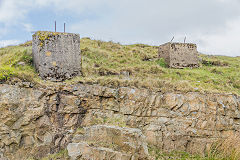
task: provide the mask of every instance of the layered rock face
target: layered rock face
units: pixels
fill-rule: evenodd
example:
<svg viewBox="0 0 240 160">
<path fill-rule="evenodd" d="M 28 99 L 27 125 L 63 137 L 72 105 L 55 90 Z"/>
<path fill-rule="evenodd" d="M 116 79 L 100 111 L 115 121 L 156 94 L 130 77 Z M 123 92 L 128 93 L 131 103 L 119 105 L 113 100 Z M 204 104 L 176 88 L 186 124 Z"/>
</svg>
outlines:
<svg viewBox="0 0 240 160">
<path fill-rule="evenodd" d="M 129 159 L 133 160 L 140 159 L 148 159 L 148 150 L 145 136 L 142 133 L 140 129 L 124 128 L 114 126 L 100 125 L 95 125 L 90 127 L 85 127 L 79 135 L 79 133 L 75 135 L 72 141 L 67 148 L 69 155 L 72 159 L 76 159 L 80 157 L 84 159 L 116 159 L 129 160 Z"/>
<path fill-rule="evenodd" d="M 148 155 L 147 146 L 155 146 L 164 151 L 179 150 L 194 153 L 203 153 L 215 141 L 238 133 L 240 129 L 240 97 L 232 95 L 214 94 L 186 93 L 165 93 L 155 92 L 145 89 L 138 89 L 123 87 L 117 89 L 94 85 L 79 84 L 73 85 L 62 85 L 46 88 L 32 88 L 22 86 L 2 84 L 0 87 L 0 159 L 19 160 L 31 158 L 39 159 L 44 157 L 49 154 L 56 153 L 63 149 L 67 149 L 70 158 L 75 159 L 99 159 L 96 157 L 102 157 L 106 159 L 147 159 Z"/>
</svg>

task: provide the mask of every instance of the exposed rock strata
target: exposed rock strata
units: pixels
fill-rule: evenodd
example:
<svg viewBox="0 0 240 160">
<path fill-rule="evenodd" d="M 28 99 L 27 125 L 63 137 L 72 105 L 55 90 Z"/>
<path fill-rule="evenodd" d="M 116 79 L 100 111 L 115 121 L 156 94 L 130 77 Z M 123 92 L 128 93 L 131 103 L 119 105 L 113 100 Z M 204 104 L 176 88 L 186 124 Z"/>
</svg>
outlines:
<svg viewBox="0 0 240 160">
<path fill-rule="evenodd" d="M 125 160 L 148 159 L 148 150 L 146 140 L 140 129 L 124 128 L 113 126 L 100 125 L 96 125 L 89 127 L 83 127 L 82 132 L 75 135 L 71 143 L 67 147 L 69 155 L 73 159 L 77 159 L 78 156 L 84 159 L 97 159 L 102 160 L 100 159 L 109 160 L 107 159 Z"/>
<path fill-rule="evenodd" d="M 85 127 L 85 130 L 91 130 L 94 125 L 104 124 L 111 128 L 110 126 L 117 126 L 131 128 L 137 128 L 142 131 L 148 145 L 154 145 L 165 151 L 180 150 L 196 153 L 202 153 L 209 147 L 212 142 L 221 138 L 225 138 L 240 131 L 240 97 L 233 95 L 214 94 L 186 93 L 182 94 L 153 92 L 146 89 L 136 89 L 123 87 L 116 89 L 93 85 L 79 84 L 71 86 L 64 86 L 46 89 L 42 88 L 35 89 L 3 84 L 0 87 L 0 159 L 5 157 L 11 160 L 26 159 L 30 157 L 40 158 L 44 157 L 48 154 L 57 152 L 62 149 L 66 149 L 69 144 L 77 144 L 80 148 L 85 147 L 92 151 L 104 149 L 107 155 L 110 154 L 125 156 L 127 152 L 123 150 L 115 150 L 110 147 L 96 146 L 90 146 L 86 140 L 76 142 L 76 138 L 80 129 Z M 130 153 L 134 155 L 140 154 L 137 150 Z M 107 136 L 102 139 L 106 140 Z"/>
</svg>

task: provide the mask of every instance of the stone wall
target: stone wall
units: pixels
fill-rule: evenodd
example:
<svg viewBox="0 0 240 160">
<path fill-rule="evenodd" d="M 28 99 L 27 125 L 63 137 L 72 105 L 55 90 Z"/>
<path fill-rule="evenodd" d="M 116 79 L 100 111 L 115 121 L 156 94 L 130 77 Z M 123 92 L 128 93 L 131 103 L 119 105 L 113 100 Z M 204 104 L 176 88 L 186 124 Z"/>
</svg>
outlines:
<svg viewBox="0 0 240 160">
<path fill-rule="evenodd" d="M 199 67 L 197 54 L 198 54 L 197 50 L 197 46 L 195 44 L 185 43 L 167 43 L 159 46 L 159 58 L 163 58 L 169 67 L 174 68 L 195 67 Z"/>
<path fill-rule="evenodd" d="M 41 158 L 45 156 L 49 153 L 55 153 L 62 149 L 67 149 L 70 156 L 75 159 L 79 156 L 86 157 L 90 156 L 95 157 L 94 153 L 106 159 L 110 157 L 120 157 L 120 159 L 127 159 L 126 157 L 143 157 L 147 156 L 146 146 L 151 145 L 155 146 L 164 151 L 178 150 L 193 153 L 203 153 L 215 141 L 226 138 L 239 132 L 240 130 L 240 97 L 229 94 L 201 94 L 196 92 L 186 93 L 166 93 L 154 92 L 150 90 L 124 87 L 118 88 L 111 88 L 95 85 L 78 84 L 74 85 L 66 85 L 58 84 L 52 87 L 28 88 L 32 85 L 26 84 L 7 85 L 0 85 L 0 158 L 4 157 L 11 160 L 26 159 L 30 157 Z M 100 141 L 95 140 L 100 137 L 102 137 Z M 101 134 L 106 132 L 108 136 Z M 78 149 L 83 147 L 84 151 Z"/>
<path fill-rule="evenodd" d="M 158 52 L 159 58 L 163 58 L 168 66 L 170 66 L 170 44 L 168 43 L 164 44 L 159 46 L 159 51 Z"/>
<path fill-rule="evenodd" d="M 52 32 L 38 31 L 33 36 L 32 48 L 33 52 L 33 59 L 34 65 L 41 78 L 53 81 L 62 81 L 73 77 L 81 74 L 81 66 L 80 43 L 80 37 L 78 34 L 66 33 Z"/>
</svg>

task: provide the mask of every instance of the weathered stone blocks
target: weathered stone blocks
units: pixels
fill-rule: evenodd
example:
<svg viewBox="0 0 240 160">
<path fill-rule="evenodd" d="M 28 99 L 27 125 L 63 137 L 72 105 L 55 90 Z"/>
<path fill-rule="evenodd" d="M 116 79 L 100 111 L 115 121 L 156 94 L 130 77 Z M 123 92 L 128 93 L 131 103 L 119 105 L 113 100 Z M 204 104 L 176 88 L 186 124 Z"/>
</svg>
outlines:
<svg viewBox="0 0 240 160">
<path fill-rule="evenodd" d="M 80 134 L 75 135 L 72 140 L 73 143 L 69 143 L 67 147 L 69 155 L 73 160 L 77 159 L 77 157 L 81 157 L 83 159 L 91 159 L 95 160 L 102 159 L 111 160 L 109 159 L 124 160 L 130 160 L 128 159 L 135 160 L 142 159 L 147 160 L 149 156 L 147 144 L 145 138 L 140 129 L 128 128 L 123 128 L 115 126 L 101 125 L 93 125 L 95 126 L 85 127 L 81 129 Z"/>
<path fill-rule="evenodd" d="M 186 43 L 172 43 L 170 42 L 162 45 L 160 45 L 158 53 L 159 57 L 159 58 L 163 58 L 168 66 L 171 68 L 175 68 L 194 67 L 199 67 L 197 53 L 198 55 L 196 44 Z"/>
<path fill-rule="evenodd" d="M 41 159 L 51 153 L 56 153 L 63 149 L 67 149 L 69 156 L 73 159 L 79 156 L 83 159 L 131 159 L 128 157 L 133 157 L 136 159 L 147 159 L 148 151 L 146 147 L 151 146 L 155 147 L 162 151 L 185 151 L 200 154 L 206 153 L 213 143 L 235 135 L 239 135 L 240 127 L 240 97 L 232 94 L 202 94 L 197 92 L 181 93 L 164 93 L 143 89 L 124 87 L 114 89 L 103 86 L 82 84 L 68 85 L 62 86 L 62 84 L 53 87 L 49 86 L 48 89 L 44 86 L 38 88 L 22 87 L 22 85 L 13 85 L 1 84 L 0 89 L 0 159 L 4 157 L 10 160 L 21 160 L 30 158 Z"/>
<path fill-rule="evenodd" d="M 44 31 L 40 31 L 35 33 L 32 37 L 33 37 L 32 47 L 33 55 L 33 60 L 36 71 L 39 72 L 40 78 L 53 81 L 62 81 L 73 77 L 81 74 L 81 61 L 80 42 L 80 38 L 79 34 L 68 33 L 50 32 Z"/>
</svg>

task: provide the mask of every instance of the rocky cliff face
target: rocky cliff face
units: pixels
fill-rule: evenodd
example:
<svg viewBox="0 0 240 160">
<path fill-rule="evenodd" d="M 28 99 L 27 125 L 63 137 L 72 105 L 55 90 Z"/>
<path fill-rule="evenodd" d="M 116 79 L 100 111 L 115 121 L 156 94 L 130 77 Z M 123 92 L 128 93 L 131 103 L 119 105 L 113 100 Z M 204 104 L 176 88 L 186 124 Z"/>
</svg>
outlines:
<svg viewBox="0 0 240 160">
<path fill-rule="evenodd" d="M 195 153 L 202 153 L 215 141 L 237 133 L 240 129 L 240 98 L 234 95 L 212 94 L 188 93 L 181 94 L 177 93 L 165 93 L 155 92 L 145 89 L 137 89 L 124 87 L 115 89 L 101 86 L 81 84 L 71 85 L 61 85 L 45 88 L 32 88 L 28 85 L 12 85 L 2 84 L 0 87 L 0 159 L 19 160 L 31 158 L 40 159 L 47 156 L 49 154 L 56 153 L 63 149 L 67 149 L 69 157 L 73 159 L 146 159 L 148 156 L 147 146 L 155 146 L 162 150 L 168 151 L 175 150 L 180 150 Z"/>
</svg>

